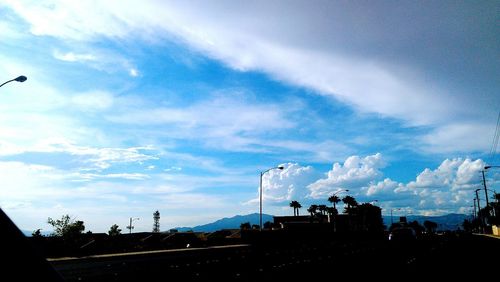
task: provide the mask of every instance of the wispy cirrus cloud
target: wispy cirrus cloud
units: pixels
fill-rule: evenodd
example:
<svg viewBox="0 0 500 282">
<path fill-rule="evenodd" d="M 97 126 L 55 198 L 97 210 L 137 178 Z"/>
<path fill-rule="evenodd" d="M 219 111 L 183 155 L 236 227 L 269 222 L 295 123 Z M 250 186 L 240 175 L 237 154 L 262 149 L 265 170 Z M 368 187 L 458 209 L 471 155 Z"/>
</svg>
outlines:
<svg viewBox="0 0 500 282">
<path fill-rule="evenodd" d="M 388 5 L 364 7 L 347 3 L 322 2 L 320 6 L 298 1 L 292 4 L 255 2 L 244 7 L 235 3 L 208 4 L 203 2 L 192 5 L 168 2 L 142 1 L 139 10 L 136 4 L 116 5 L 111 2 L 70 3 L 55 1 L 50 6 L 19 1 L 7 1 L 9 6 L 29 23 L 33 34 L 90 42 L 98 37 L 123 38 L 142 36 L 143 40 L 151 40 L 153 34 L 179 41 L 238 70 L 252 70 L 261 71 L 281 81 L 315 90 L 319 94 L 330 96 L 352 106 L 359 111 L 375 113 L 404 120 L 411 125 L 425 125 L 435 127 L 422 141 L 426 149 L 435 151 L 441 148 L 436 139 L 442 139 L 440 132 L 449 130 L 456 117 L 487 126 L 462 128 L 462 134 L 470 136 L 479 131 L 483 136 L 491 130 L 499 101 L 486 96 L 499 85 L 490 79 L 480 85 L 486 90 L 480 99 L 473 99 L 464 89 L 469 89 L 483 79 L 476 79 L 479 70 L 488 77 L 495 69 L 488 58 L 493 55 L 490 47 L 499 44 L 490 37 L 492 30 L 480 28 L 495 19 L 486 5 L 480 9 L 469 9 L 468 4 L 431 5 L 427 8 L 416 5 Z M 485 150 L 488 142 L 479 140 L 474 143 L 452 142 L 447 148 L 454 151 Z M 462 62 L 464 48 L 471 36 L 478 43 L 475 49 L 470 49 L 477 61 Z M 439 65 L 463 69 L 445 84 L 438 78 L 447 76 L 448 68 L 440 69 Z M 456 17 L 463 18 L 464 11 L 469 11 L 471 17 L 481 16 L 482 21 L 456 21 Z M 276 17 L 284 10 L 295 17 L 293 22 L 284 17 Z M 428 14 L 439 14 L 440 21 L 429 20 Z M 433 48 L 426 46 L 426 36 L 432 36 Z M 466 87 L 460 77 L 474 77 Z M 415 21 L 408 24 L 405 13 L 409 13 Z M 378 20 L 381 15 L 390 15 L 387 22 Z M 329 17 L 320 17 L 326 10 L 331 13 Z M 138 74 L 130 67 L 130 75 Z M 371 46 L 369 51 L 360 46 Z M 259 21 L 252 20 L 258 14 Z M 474 109 L 488 109 L 479 112 Z M 350 34 L 360 34 L 356 38 Z M 456 34 L 452 39 L 448 34 Z M 455 51 L 443 52 L 451 48 Z"/>
</svg>

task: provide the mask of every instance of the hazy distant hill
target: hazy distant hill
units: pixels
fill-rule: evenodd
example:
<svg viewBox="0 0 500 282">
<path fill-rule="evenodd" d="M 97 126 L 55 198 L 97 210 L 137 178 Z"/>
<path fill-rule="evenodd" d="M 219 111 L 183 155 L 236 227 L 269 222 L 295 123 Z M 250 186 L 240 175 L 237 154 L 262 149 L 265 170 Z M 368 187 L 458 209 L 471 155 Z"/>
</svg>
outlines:
<svg viewBox="0 0 500 282">
<path fill-rule="evenodd" d="M 470 216 L 463 214 L 448 214 L 441 216 L 407 216 L 407 221 L 410 222 L 415 220 L 423 226 L 423 222 L 427 220 L 432 221 L 438 224 L 437 230 L 457 230 L 458 228 L 463 229 L 462 224 L 465 219 L 470 219 Z M 384 223 L 388 228 L 391 224 L 391 216 L 383 216 Z M 399 221 L 399 216 L 394 216 L 393 219 L 394 223 Z"/>
<path fill-rule="evenodd" d="M 241 223 L 248 222 L 253 225 L 254 224 L 259 224 L 259 213 L 252 213 L 254 214 L 242 215 L 238 215 L 228 218 L 223 218 L 214 222 L 206 224 L 193 227 L 179 227 L 174 229 L 182 232 L 191 230 L 197 232 L 211 232 L 223 229 L 235 229 L 240 228 Z M 273 221 L 273 216 L 268 214 L 263 214 L 262 216 L 263 224 L 267 221 Z"/>
<path fill-rule="evenodd" d="M 242 215 L 237 215 L 233 217 L 220 219 L 214 222 L 193 227 L 182 227 L 174 228 L 180 231 L 187 231 L 191 230 L 197 232 L 211 232 L 223 229 L 234 229 L 239 228 L 241 223 L 248 222 L 251 224 L 259 224 L 259 213 L 252 213 L 254 214 Z M 469 216 L 462 214 L 447 214 L 449 215 L 437 216 L 408 216 L 407 218 L 408 222 L 416 220 L 418 222 L 423 225 L 423 222 L 427 220 L 435 222 L 438 224 L 438 230 L 457 230 L 458 228 L 462 228 L 462 222 Z M 391 216 L 383 216 L 384 223 L 388 228 L 391 223 Z M 268 214 L 263 214 L 263 223 L 267 221 L 273 221 L 273 216 Z M 399 216 L 394 216 L 393 218 L 394 222 L 399 222 Z"/>
<path fill-rule="evenodd" d="M 33 236 L 32 235 L 33 231 L 23 230 L 20 231 L 26 236 L 29 237 Z M 44 236 L 48 236 L 52 234 L 54 232 L 47 231 L 43 231 L 42 229 L 41 234 Z"/>
</svg>

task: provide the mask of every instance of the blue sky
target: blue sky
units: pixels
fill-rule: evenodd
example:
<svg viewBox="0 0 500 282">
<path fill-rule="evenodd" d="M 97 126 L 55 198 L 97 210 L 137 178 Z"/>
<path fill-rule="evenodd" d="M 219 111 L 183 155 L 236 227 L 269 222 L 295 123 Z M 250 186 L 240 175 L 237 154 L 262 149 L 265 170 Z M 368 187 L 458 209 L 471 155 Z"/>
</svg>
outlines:
<svg viewBox="0 0 500 282">
<path fill-rule="evenodd" d="M 67 214 L 85 222 L 88 230 L 103 232 L 116 223 L 124 229 L 130 216 L 142 218 L 134 223 L 138 232 L 151 230 L 153 211 L 161 211 L 161 229 L 201 224 L 227 216 L 258 212 L 259 172 L 283 164 L 285 169 L 264 174 L 264 212 L 278 215 L 293 214 L 287 203 L 296 199 L 304 206 L 324 203 L 328 195 L 345 188 L 360 202 L 377 201 L 387 215 L 393 208 L 404 214 L 470 213 L 474 189 L 481 187 L 480 170 L 487 164 L 498 164 L 497 149 L 491 149 L 500 107 L 498 54 L 499 47 L 498 2 L 465 3 L 363 2 L 309 1 L 212 1 L 75 1 L 6 1 L 0 4 L 0 70 L 3 82 L 23 74 L 29 78 L 25 83 L 12 82 L 0 88 L 0 205 L 23 230 L 50 229 L 45 220 Z M 489 189 L 497 188 L 498 172 L 487 171 Z"/>
</svg>

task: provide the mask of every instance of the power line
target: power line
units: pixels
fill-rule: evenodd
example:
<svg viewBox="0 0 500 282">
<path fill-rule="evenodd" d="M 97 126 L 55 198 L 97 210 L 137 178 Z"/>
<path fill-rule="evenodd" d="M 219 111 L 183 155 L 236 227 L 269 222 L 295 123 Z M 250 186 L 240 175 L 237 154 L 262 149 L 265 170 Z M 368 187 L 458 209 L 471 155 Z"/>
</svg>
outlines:
<svg viewBox="0 0 500 282">
<path fill-rule="evenodd" d="M 490 163 L 495 163 L 497 149 L 500 137 L 500 112 L 499 112 L 497 120 L 496 128 L 492 144 L 489 155 Z"/>
</svg>

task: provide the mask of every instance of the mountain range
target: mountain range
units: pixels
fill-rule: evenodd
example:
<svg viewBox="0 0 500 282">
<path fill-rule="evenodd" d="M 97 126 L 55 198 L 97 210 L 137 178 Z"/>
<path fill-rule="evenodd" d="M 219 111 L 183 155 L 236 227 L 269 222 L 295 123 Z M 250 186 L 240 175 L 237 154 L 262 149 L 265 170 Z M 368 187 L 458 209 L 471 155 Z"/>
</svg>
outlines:
<svg viewBox="0 0 500 282">
<path fill-rule="evenodd" d="M 437 226 L 437 231 L 451 230 L 463 229 L 462 225 L 465 219 L 470 219 L 470 215 L 460 214 L 446 214 L 448 215 L 436 216 L 425 216 L 415 215 L 407 216 L 407 222 L 411 222 L 416 220 L 419 224 L 423 225 L 424 221 L 431 221 L 437 223 L 438 227 Z M 385 224 L 388 228 L 391 224 L 391 216 L 383 216 L 384 226 Z M 394 216 L 392 219 L 393 222 L 399 222 L 400 219 L 399 216 Z"/>
<path fill-rule="evenodd" d="M 238 229 L 242 223 L 248 222 L 252 225 L 259 225 L 260 220 L 259 219 L 259 213 L 254 213 L 246 215 L 238 215 L 231 217 L 227 218 L 223 218 L 211 223 L 200 225 L 193 227 L 182 227 L 174 228 L 181 232 L 189 231 L 191 230 L 195 232 L 212 232 L 223 229 Z M 266 214 L 262 214 L 262 222 L 264 223 L 268 221 L 273 221 L 273 215 Z"/>
<path fill-rule="evenodd" d="M 212 232 L 223 229 L 236 229 L 240 228 L 241 223 L 249 222 L 252 226 L 254 224 L 259 225 L 259 213 L 251 213 L 253 214 L 242 215 L 238 215 L 231 217 L 220 219 L 211 223 L 209 223 L 192 227 L 180 227 L 174 228 L 181 232 L 189 231 L 200 232 Z M 462 224 L 465 219 L 469 219 L 470 216 L 463 214 L 449 214 L 441 216 L 421 216 L 415 215 L 407 216 L 407 223 L 415 220 L 422 225 L 427 220 L 432 221 L 438 224 L 437 230 L 457 230 L 458 228 L 462 229 Z M 391 216 L 383 216 L 383 222 L 388 228 L 391 224 Z M 273 221 L 273 215 L 263 214 L 263 224 L 267 221 Z M 31 236 L 32 231 L 22 230 L 26 236 Z M 392 222 L 397 222 L 400 220 L 398 215 L 392 218 Z M 42 231 L 42 235 L 46 236 L 52 232 Z"/>
<path fill-rule="evenodd" d="M 220 219 L 214 222 L 193 227 L 182 227 L 174 228 L 181 232 L 187 231 L 202 232 L 211 232 L 223 229 L 236 229 L 240 227 L 241 223 L 248 222 L 252 225 L 255 224 L 259 224 L 259 213 L 252 213 L 254 214 L 242 215 L 237 215 L 232 217 Z M 438 224 L 437 230 L 454 230 L 461 229 L 463 221 L 470 217 L 464 214 L 449 214 L 441 216 L 407 216 L 407 222 L 416 221 L 423 225 L 425 220 L 432 221 Z M 268 214 L 263 214 L 263 224 L 267 221 L 273 221 L 273 216 Z M 384 223 L 388 228 L 391 223 L 391 216 L 383 216 Z M 396 222 L 400 221 L 398 216 L 394 216 L 392 220 Z"/>
</svg>

